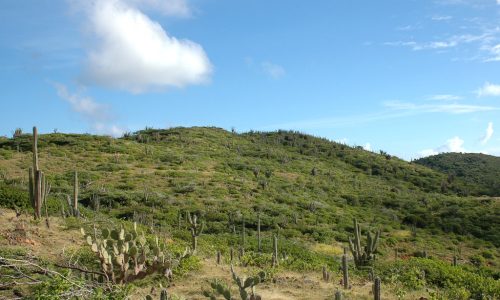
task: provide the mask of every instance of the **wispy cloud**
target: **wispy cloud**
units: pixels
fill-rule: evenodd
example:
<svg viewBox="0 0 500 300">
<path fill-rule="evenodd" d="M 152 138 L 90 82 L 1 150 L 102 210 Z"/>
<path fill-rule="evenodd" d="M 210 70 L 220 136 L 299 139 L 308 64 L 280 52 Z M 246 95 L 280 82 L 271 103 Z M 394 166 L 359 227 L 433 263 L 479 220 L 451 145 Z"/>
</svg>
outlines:
<svg viewBox="0 0 500 300">
<path fill-rule="evenodd" d="M 454 17 L 447 15 L 435 15 L 430 18 L 434 21 L 448 21 L 452 19 Z"/>
<path fill-rule="evenodd" d="M 494 131 L 493 127 L 493 123 L 491 122 L 489 122 L 484 136 L 481 139 L 481 143 L 482 145 L 486 145 L 489 141 L 493 135 Z"/>
<path fill-rule="evenodd" d="M 110 112 L 109 114 L 110 107 L 96 102 L 92 98 L 84 96 L 77 94 L 70 93 L 67 87 L 60 83 L 53 83 L 53 84 L 57 91 L 58 96 L 69 103 L 74 111 L 78 113 L 86 119 L 91 121 L 106 122 L 112 119 Z"/>
<path fill-rule="evenodd" d="M 121 89 L 136 93 L 173 87 L 183 87 L 188 85 L 204 83 L 208 81 L 212 72 L 212 66 L 202 47 L 198 44 L 188 40 L 181 40 L 168 35 L 159 23 L 155 22 L 136 8 L 133 4 L 154 7 L 165 10 L 172 9 L 171 13 L 183 14 L 185 1 L 135 0 L 96 0 L 91 3 L 86 10 L 92 41 L 88 46 L 88 53 L 87 68 L 83 78 L 84 83 L 98 84 L 105 87 Z"/>
<path fill-rule="evenodd" d="M 445 101 L 452 101 L 464 99 L 460 96 L 448 94 L 438 94 L 436 95 L 432 95 L 427 98 L 428 100 Z"/>
<path fill-rule="evenodd" d="M 500 85 L 494 84 L 492 84 L 488 82 L 486 82 L 483 86 L 477 90 L 477 93 L 478 97 L 483 97 L 500 96 Z"/>
<path fill-rule="evenodd" d="M 392 101 L 384 102 L 384 106 L 391 109 L 401 111 L 412 111 L 416 113 L 439 113 L 460 114 L 473 113 L 477 112 L 492 111 L 500 109 L 499 108 L 490 106 L 474 105 L 454 103 L 436 104 L 417 104 L 409 102 Z"/>
<path fill-rule="evenodd" d="M 479 43 L 484 44 L 492 39 L 493 39 L 494 34 L 490 32 L 477 35 L 470 34 L 454 35 L 448 38 L 441 40 L 430 41 L 426 42 L 410 41 L 396 41 L 383 43 L 388 46 L 401 47 L 406 47 L 412 49 L 413 51 L 432 50 L 440 50 L 449 48 L 453 48 L 464 44 Z"/>
<path fill-rule="evenodd" d="M 446 143 L 438 147 L 430 149 L 425 149 L 419 152 L 420 157 L 424 157 L 434 155 L 436 155 L 440 153 L 453 152 L 467 152 L 463 146 L 464 144 L 464 140 L 457 136 L 447 140 Z"/>
<path fill-rule="evenodd" d="M 261 63 L 261 67 L 264 72 L 269 76 L 274 79 L 278 79 L 284 76 L 286 73 L 285 68 L 280 65 L 270 62 L 266 61 Z"/>
<path fill-rule="evenodd" d="M 308 120 L 301 120 L 284 123 L 273 124 L 256 128 L 260 130 L 289 129 L 296 129 L 300 130 L 311 129 L 330 128 L 350 126 L 357 126 L 368 123 L 385 120 L 412 116 L 420 114 L 431 113 L 462 114 L 483 112 L 500 110 L 500 108 L 491 106 L 473 105 L 454 103 L 418 104 L 409 102 L 393 101 L 387 101 L 382 104 L 386 109 L 379 112 L 367 114 L 321 118 Z"/>
<path fill-rule="evenodd" d="M 120 136 L 126 131 L 113 123 L 114 117 L 110 112 L 111 108 L 107 105 L 99 103 L 90 97 L 81 95 L 77 93 L 71 93 L 66 86 L 60 83 L 54 83 L 51 84 L 55 87 L 59 97 L 71 105 L 72 110 L 74 111 L 84 118 L 90 125 L 93 132 L 100 134 L 108 134 L 114 136 Z"/>
<path fill-rule="evenodd" d="M 497 45 L 484 45 L 482 48 L 482 50 L 486 51 L 489 55 L 484 59 L 487 63 L 488 62 L 500 61 L 500 44 L 495 44 Z"/>
<path fill-rule="evenodd" d="M 409 116 L 413 114 L 412 112 L 402 111 L 383 111 L 378 113 L 343 116 L 337 116 L 305 120 L 300 120 L 282 123 L 271 124 L 257 128 L 255 129 L 260 130 L 290 129 L 302 130 L 311 129 L 331 128 L 351 126 L 357 126 L 378 121 Z"/>
<path fill-rule="evenodd" d="M 479 18 L 464 19 L 456 20 L 456 30 L 449 31 L 449 25 L 443 23 L 442 28 L 446 33 L 441 33 L 435 38 L 420 38 L 412 35 L 407 38 L 394 41 L 389 41 L 383 44 L 389 46 L 407 48 L 413 51 L 434 51 L 438 53 L 449 52 L 453 49 L 454 60 L 480 61 L 485 62 L 500 61 L 500 23 L 497 21 L 489 21 Z M 435 21 L 449 21 L 451 16 L 443 15 L 435 15 L 430 18 Z M 463 4 L 470 4 L 474 6 L 472 3 L 478 1 L 463 1 Z M 488 0 L 489 6 L 494 4 L 493 0 Z M 486 6 L 486 1 L 480 5 L 475 7 Z M 434 27 L 441 26 L 438 24 L 433 24 Z M 441 28 L 437 27 L 438 33 Z"/>
</svg>

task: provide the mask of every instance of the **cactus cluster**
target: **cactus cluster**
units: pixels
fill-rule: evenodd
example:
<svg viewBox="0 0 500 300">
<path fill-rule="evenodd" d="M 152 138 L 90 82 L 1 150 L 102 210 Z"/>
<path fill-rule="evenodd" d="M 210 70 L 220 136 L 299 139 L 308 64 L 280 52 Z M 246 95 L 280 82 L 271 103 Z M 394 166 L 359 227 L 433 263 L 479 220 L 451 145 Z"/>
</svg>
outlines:
<svg viewBox="0 0 500 300">
<path fill-rule="evenodd" d="M 367 232 L 367 243 L 365 247 L 361 247 L 361 230 L 359 225 L 356 219 L 353 220 L 354 226 L 354 240 L 349 236 L 349 244 L 351 252 L 353 256 L 356 267 L 360 267 L 367 266 L 371 265 L 375 258 L 375 253 L 377 249 L 378 245 L 378 241 L 380 236 L 380 231 L 378 230 L 373 237 L 372 232 Z"/>
<path fill-rule="evenodd" d="M 73 192 L 73 199 L 71 199 L 70 195 L 66 194 L 66 198 L 68 206 L 68 210 L 69 214 L 70 215 L 74 217 L 80 217 L 80 212 L 78 206 L 78 197 L 79 189 L 78 174 L 76 170 L 74 171 Z M 63 210 L 63 217 L 65 216 L 64 209 Z"/>
<path fill-rule="evenodd" d="M 160 242 L 157 236 L 154 243 L 149 243 L 144 234 L 145 233 L 138 234 L 136 222 L 134 224 L 134 230 L 127 233 L 123 227 L 111 230 L 107 228 L 103 228 L 98 236 L 97 230 L 94 225 L 93 234 L 87 234 L 82 227 L 81 232 L 84 236 L 87 243 L 99 259 L 102 272 L 106 275 L 106 280 L 115 283 L 124 283 L 143 278 L 148 275 L 155 273 L 160 273 L 171 280 L 172 276 L 172 269 L 176 267 L 182 259 L 186 258 L 190 254 L 187 248 L 182 255 L 174 256 L 167 252 L 165 244 Z"/>
<path fill-rule="evenodd" d="M 192 249 L 194 253 L 197 249 L 197 238 L 202 234 L 204 227 L 204 223 L 198 223 L 198 219 L 197 215 L 193 214 L 193 217 L 188 211 L 187 215 L 190 227 L 191 234 L 192 238 Z"/>
</svg>

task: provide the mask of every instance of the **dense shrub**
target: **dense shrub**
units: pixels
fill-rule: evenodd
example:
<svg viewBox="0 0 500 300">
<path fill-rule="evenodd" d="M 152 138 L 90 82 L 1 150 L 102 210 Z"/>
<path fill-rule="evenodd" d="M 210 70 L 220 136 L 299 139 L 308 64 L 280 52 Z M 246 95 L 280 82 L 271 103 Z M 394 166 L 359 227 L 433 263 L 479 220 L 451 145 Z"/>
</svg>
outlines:
<svg viewBox="0 0 500 300">
<path fill-rule="evenodd" d="M 472 271 L 460 266 L 452 266 L 446 262 L 431 259 L 419 258 L 412 258 L 405 261 L 401 260 L 381 267 L 381 274 L 384 280 L 393 283 L 398 282 L 404 285 L 408 289 L 413 290 L 428 286 L 448 290 L 450 299 L 458 299 L 453 297 L 453 292 L 464 290 L 468 291 L 473 299 L 498 299 L 500 296 L 500 282 L 491 278 L 485 277 Z"/>
</svg>

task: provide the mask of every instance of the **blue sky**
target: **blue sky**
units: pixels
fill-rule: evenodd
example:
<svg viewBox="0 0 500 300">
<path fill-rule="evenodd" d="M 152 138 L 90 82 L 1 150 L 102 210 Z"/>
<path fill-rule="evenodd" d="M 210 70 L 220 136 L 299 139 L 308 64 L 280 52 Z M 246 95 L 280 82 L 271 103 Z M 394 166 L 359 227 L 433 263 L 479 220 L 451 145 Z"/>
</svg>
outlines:
<svg viewBox="0 0 500 300">
<path fill-rule="evenodd" d="M 146 126 L 161 128 L 176 126 L 216 126 L 239 131 L 258 130 L 293 129 L 377 151 L 381 149 L 407 159 L 444 152 L 483 152 L 500 156 L 500 136 L 494 131 L 500 120 L 500 0 L 424 0 L 344 1 L 176 0 L 2 0 L 0 4 L 0 135 L 10 136 L 17 126 L 28 132 L 34 124 L 43 132 L 71 132 L 119 135 L 124 132 L 142 129 Z"/>
</svg>

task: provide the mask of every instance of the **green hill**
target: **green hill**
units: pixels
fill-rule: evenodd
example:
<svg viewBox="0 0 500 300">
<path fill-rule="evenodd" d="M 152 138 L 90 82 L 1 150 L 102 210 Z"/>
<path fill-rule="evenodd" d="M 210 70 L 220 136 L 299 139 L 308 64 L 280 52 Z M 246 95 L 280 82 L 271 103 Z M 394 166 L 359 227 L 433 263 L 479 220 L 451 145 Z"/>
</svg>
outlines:
<svg viewBox="0 0 500 300">
<path fill-rule="evenodd" d="M 470 194 L 479 195 L 500 196 L 500 157 L 482 154 L 472 153 L 446 153 L 419 159 L 414 162 L 439 171 L 449 175 L 448 182 L 453 182 L 456 177 L 464 181 L 466 188 Z"/>
<path fill-rule="evenodd" d="M 106 216 L 106 222 L 113 224 L 134 221 L 151 228 L 151 232 L 168 232 L 169 236 L 180 241 L 189 241 L 189 234 L 181 225 L 181 216 L 188 211 L 199 214 L 207 226 L 200 240 L 201 253 L 213 255 L 214 250 L 239 246 L 242 225 L 246 228 L 249 265 L 259 266 L 265 263 L 251 253 L 256 253 L 257 215 L 260 215 L 266 250 L 271 247 L 269 240 L 274 233 L 282 237 L 281 245 L 289 258 L 282 267 L 288 270 L 303 271 L 320 270 L 323 265 L 338 268 L 338 258 L 354 231 L 352 219 L 357 218 L 364 228 L 380 228 L 382 233 L 378 253 L 384 282 L 390 282 L 394 292 L 403 280 L 391 278 L 392 254 L 396 248 L 404 257 L 419 256 L 424 251 L 448 265 L 451 258 L 459 252 L 468 267 L 467 271 L 483 278 L 498 277 L 498 248 L 500 244 L 500 202 L 496 198 L 466 196 L 466 191 L 480 186 L 458 178 L 450 181 L 448 175 L 415 163 L 410 163 L 384 153 L 377 154 L 297 132 L 252 132 L 238 134 L 215 128 L 175 128 L 166 130 L 147 129 L 118 139 L 101 136 L 66 134 L 41 134 L 39 141 L 40 165 L 52 185 L 48 214 L 59 215 L 67 205 L 65 195 L 72 195 L 73 172 L 77 170 L 79 175 L 82 212 L 86 219 Z M 28 169 L 31 165 L 31 135 L 23 135 L 10 139 L 0 139 L 0 205 L 11 208 L 18 207 L 30 212 L 27 184 Z"/>
</svg>

